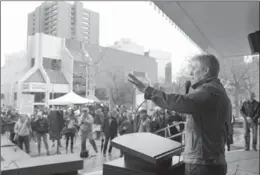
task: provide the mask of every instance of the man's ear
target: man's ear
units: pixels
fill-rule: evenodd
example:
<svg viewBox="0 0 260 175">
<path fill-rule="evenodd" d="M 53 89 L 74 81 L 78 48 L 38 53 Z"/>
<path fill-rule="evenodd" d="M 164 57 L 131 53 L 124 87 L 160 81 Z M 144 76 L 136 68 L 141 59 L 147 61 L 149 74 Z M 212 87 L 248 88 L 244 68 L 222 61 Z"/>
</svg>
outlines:
<svg viewBox="0 0 260 175">
<path fill-rule="evenodd" d="M 205 75 L 209 74 L 209 70 L 211 70 L 209 68 L 205 66 L 204 69 Z"/>
</svg>

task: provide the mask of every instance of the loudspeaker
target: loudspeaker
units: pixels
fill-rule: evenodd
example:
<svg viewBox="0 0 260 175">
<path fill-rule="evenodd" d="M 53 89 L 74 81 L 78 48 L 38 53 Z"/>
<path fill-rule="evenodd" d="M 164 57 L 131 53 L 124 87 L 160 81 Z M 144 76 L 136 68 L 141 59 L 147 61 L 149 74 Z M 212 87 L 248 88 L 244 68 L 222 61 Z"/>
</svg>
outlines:
<svg viewBox="0 0 260 175">
<path fill-rule="evenodd" d="M 259 53 L 260 53 L 260 41 L 259 43 L 260 37 L 260 30 L 258 31 L 257 31 L 248 35 L 249 44 L 251 49 L 252 54 Z"/>
</svg>

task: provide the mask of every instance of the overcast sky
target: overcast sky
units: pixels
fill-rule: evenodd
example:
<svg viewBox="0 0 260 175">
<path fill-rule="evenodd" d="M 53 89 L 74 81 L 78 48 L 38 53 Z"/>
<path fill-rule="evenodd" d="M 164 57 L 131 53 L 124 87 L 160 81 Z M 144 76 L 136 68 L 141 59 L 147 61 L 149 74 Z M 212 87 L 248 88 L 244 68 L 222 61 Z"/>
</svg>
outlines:
<svg viewBox="0 0 260 175">
<path fill-rule="evenodd" d="M 83 2 L 85 8 L 98 12 L 100 15 L 100 45 L 105 46 L 111 45 L 116 41 L 122 38 L 129 38 L 136 43 L 143 46 L 148 49 L 157 49 L 167 51 L 172 54 L 173 73 L 177 71 L 180 66 L 184 56 L 199 52 L 199 49 L 195 46 L 178 31 L 162 14 L 155 10 L 153 5 L 150 5 L 148 1 L 144 2 L 131 1 L 127 2 L 111 1 L 98 1 L 94 2 L 88 1 Z M 43 2 L 37 1 L 28 1 L 20 2 L 10 1 L 12 2 L 5 1 L 1 3 L 1 67 L 5 61 L 3 59 L 4 55 L 25 50 L 27 38 L 27 14 L 31 12 Z"/>
</svg>

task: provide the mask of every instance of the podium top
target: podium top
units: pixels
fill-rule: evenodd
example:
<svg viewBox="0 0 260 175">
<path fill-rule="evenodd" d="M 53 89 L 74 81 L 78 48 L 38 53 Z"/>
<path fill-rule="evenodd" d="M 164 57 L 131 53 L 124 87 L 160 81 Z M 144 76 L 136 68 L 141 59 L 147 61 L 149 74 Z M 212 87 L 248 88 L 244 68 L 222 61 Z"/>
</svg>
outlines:
<svg viewBox="0 0 260 175">
<path fill-rule="evenodd" d="M 132 133 L 134 134 L 129 134 L 123 135 L 112 140 L 112 146 L 113 146 L 119 149 L 132 156 L 137 157 L 144 160 L 149 162 L 155 164 L 160 160 L 170 158 L 178 152 L 179 152 L 181 148 L 181 144 L 178 142 L 150 133 Z"/>
</svg>

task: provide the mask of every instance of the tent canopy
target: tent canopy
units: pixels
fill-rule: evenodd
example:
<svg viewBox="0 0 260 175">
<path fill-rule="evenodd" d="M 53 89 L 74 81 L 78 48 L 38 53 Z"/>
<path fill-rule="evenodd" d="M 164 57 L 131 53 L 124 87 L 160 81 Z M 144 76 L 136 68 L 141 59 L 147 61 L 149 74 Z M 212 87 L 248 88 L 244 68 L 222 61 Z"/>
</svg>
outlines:
<svg viewBox="0 0 260 175">
<path fill-rule="evenodd" d="M 49 105 L 62 105 L 77 104 L 81 104 L 92 103 L 95 101 L 90 99 L 84 98 L 78 95 L 72 91 L 68 93 L 58 98 L 50 100 L 49 103 Z"/>
<path fill-rule="evenodd" d="M 100 102 L 100 101 L 96 96 L 92 95 L 88 96 L 85 98 L 94 102 Z"/>
</svg>

